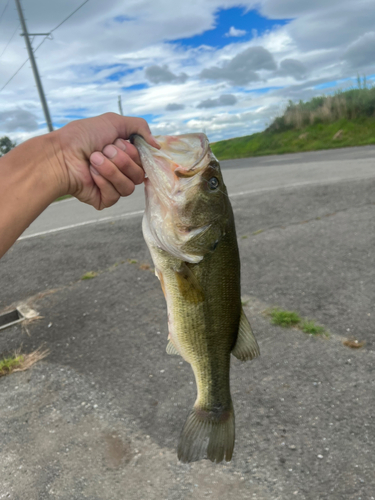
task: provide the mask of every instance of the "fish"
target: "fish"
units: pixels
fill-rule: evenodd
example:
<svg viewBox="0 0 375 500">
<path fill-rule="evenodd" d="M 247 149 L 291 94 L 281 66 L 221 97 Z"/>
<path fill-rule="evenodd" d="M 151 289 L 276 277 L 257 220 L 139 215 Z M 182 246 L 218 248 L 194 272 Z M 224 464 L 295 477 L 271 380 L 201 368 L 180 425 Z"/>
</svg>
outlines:
<svg viewBox="0 0 375 500">
<path fill-rule="evenodd" d="M 150 145 L 139 135 L 132 136 L 131 141 L 138 150 L 145 173 L 145 190 L 146 206 L 142 223 L 143 234 L 151 255 L 167 304 L 169 336 L 166 350 L 168 354 L 179 355 L 191 365 L 197 386 L 197 399 L 183 427 L 178 444 L 178 457 L 181 462 L 187 463 L 206 458 L 216 463 L 231 460 L 235 441 L 235 427 L 234 412 L 230 389 L 230 365 L 231 355 L 243 361 L 250 360 L 259 356 L 259 347 L 241 304 L 240 260 L 233 212 L 218 160 L 212 152 L 206 135 L 201 133 L 170 136 L 155 136 L 160 146 L 159 150 Z"/>
</svg>

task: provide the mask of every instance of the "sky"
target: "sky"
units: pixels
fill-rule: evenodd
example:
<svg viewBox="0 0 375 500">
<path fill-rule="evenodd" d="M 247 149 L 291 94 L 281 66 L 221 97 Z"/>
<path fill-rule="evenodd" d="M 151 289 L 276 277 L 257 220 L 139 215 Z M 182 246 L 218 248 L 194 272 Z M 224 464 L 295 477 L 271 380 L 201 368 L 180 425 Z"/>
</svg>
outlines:
<svg viewBox="0 0 375 500">
<path fill-rule="evenodd" d="M 128 116 L 142 116 L 148 121 L 154 135 L 205 132 L 211 141 L 247 135 L 263 130 L 284 110 L 289 100 L 307 100 L 317 95 L 327 94 L 356 85 L 357 75 L 366 76 L 371 85 L 375 80 L 375 6 L 373 0 L 257 0 L 191 0 L 187 2 L 172 0 L 90 0 L 62 25 L 53 30 L 81 4 L 83 0 L 21 0 L 29 33 L 48 33 L 54 30 L 50 37 L 35 36 L 32 43 L 34 50 L 43 41 L 35 54 L 54 126 L 58 128 L 75 119 L 90 117 L 110 111 L 119 112 L 117 96 L 121 96 L 124 114 Z M 48 131 L 29 62 L 7 83 L 27 59 L 25 42 L 22 36 L 14 0 L 0 0 L 0 137 L 6 135 L 18 143 Z"/>
</svg>

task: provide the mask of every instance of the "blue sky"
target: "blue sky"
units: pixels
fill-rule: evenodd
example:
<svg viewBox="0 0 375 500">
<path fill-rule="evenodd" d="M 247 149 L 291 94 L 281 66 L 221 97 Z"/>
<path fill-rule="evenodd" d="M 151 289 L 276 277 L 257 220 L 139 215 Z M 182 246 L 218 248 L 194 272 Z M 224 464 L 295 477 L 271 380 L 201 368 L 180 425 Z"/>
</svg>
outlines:
<svg viewBox="0 0 375 500">
<path fill-rule="evenodd" d="M 218 9 L 214 16 L 214 27 L 210 29 L 191 37 L 173 40 L 173 42 L 188 47 L 197 47 L 205 45 L 217 48 L 221 48 L 233 42 L 233 38 L 238 38 L 239 41 L 243 42 L 251 40 L 255 34 L 261 35 L 277 26 L 282 26 L 288 23 L 288 20 L 271 20 L 261 15 L 254 9 L 246 11 L 244 8 L 238 7 L 224 9 Z M 244 32 L 237 37 L 229 36 L 231 27 Z"/>
<path fill-rule="evenodd" d="M 372 0 L 360 0 L 360 9 L 350 0 L 327 0 L 323 2 L 297 2 L 293 0 L 216 0 L 181 2 L 170 0 L 108 0 L 104 3 L 97 0 L 91 0 L 54 33 L 53 39 L 45 41 L 36 55 L 53 122 L 58 128 L 73 119 L 92 116 L 109 111 L 118 112 L 118 96 L 121 95 L 124 114 L 146 117 L 155 135 L 206 131 L 210 141 L 249 134 L 264 129 L 284 108 L 290 100 L 306 100 L 318 95 L 355 85 L 357 75 L 366 75 L 371 83 L 375 74 L 375 11 Z M 7 135 L 19 142 L 47 130 L 29 63 L 25 65 L 0 94 L 0 136 Z M 7 8 L 0 25 L 0 80 L 0 88 L 16 73 L 27 57 L 15 9 Z M 55 0 L 53 8 L 49 0 L 29 0 L 23 4 L 30 32 L 48 32 L 80 5 L 79 0 Z M 8 0 L 0 0 L 1 13 Z"/>
</svg>

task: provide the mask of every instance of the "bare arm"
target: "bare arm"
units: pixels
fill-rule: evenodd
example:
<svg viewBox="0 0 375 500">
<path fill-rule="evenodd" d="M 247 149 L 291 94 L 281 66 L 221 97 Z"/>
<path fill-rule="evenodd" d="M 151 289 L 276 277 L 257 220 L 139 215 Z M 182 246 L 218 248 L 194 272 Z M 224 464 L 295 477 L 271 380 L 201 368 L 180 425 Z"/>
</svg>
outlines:
<svg viewBox="0 0 375 500">
<path fill-rule="evenodd" d="M 116 203 L 120 196 L 127 196 L 133 192 L 135 185 L 143 182 L 144 175 L 138 154 L 134 146 L 125 141 L 132 133 L 140 133 L 153 147 L 158 147 L 145 120 L 138 118 L 122 117 L 111 112 L 98 117 L 75 121 L 52 133 L 29 140 L 14 149 L 0 159 L 0 259 L 11 246 L 36 217 L 59 196 L 70 194 L 100 210 Z"/>
</svg>

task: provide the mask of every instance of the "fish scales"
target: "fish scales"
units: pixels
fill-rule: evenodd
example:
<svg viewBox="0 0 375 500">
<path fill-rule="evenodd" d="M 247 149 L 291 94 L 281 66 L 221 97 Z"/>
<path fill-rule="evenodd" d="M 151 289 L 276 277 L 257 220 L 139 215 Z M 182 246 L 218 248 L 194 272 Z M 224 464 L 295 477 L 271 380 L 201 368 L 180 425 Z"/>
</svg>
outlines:
<svg viewBox="0 0 375 500">
<path fill-rule="evenodd" d="M 143 220 L 143 233 L 148 246 L 166 299 L 168 312 L 169 342 L 167 352 L 180 355 L 191 364 L 197 385 L 197 399 L 181 433 L 178 448 L 178 458 L 185 463 L 205 458 L 217 462 L 231 459 L 234 445 L 234 413 L 230 390 L 230 353 L 242 360 L 251 359 L 259 355 L 259 348 L 241 306 L 240 285 L 240 262 L 233 214 L 218 162 L 210 150 L 205 134 L 187 134 L 182 136 L 159 136 L 160 151 L 150 146 L 138 135 L 131 139 L 138 149 L 147 177 L 145 182 L 146 208 Z"/>
</svg>

